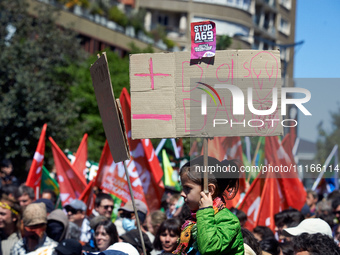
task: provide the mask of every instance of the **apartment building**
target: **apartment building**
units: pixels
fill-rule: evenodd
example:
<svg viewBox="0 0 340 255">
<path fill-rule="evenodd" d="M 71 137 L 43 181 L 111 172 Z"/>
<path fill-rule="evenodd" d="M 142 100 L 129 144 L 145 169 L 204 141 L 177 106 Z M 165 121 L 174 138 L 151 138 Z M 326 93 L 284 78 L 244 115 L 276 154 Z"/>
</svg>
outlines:
<svg viewBox="0 0 340 255">
<path fill-rule="evenodd" d="M 165 26 L 168 38 L 176 42 L 181 50 L 190 50 L 190 23 L 205 20 L 210 20 L 216 23 L 216 31 L 217 35 L 228 35 L 234 39 L 230 49 L 252 49 L 267 50 L 279 48 L 281 52 L 282 68 L 282 76 L 287 80 L 293 77 L 293 69 L 294 63 L 293 59 L 295 40 L 295 24 L 296 0 L 135 0 L 134 4 L 136 8 L 142 8 L 146 10 L 145 23 L 145 27 L 147 31 L 151 31 L 159 25 Z M 285 86 L 292 86 L 290 83 Z"/>
</svg>

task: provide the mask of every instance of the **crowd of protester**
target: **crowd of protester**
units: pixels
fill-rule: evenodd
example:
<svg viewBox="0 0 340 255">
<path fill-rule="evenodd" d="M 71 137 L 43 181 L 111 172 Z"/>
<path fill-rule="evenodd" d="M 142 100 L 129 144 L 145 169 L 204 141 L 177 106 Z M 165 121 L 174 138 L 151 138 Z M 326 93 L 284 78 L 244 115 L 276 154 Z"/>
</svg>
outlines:
<svg viewBox="0 0 340 255">
<path fill-rule="evenodd" d="M 18 180 L 12 175 L 11 162 L 4 159 L 1 163 L 0 236 L 0 252 L 4 255 L 16 255 L 27 254 L 34 251 L 38 253 L 39 249 L 51 250 L 51 254 L 77 255 L 84 254 L 143 254 L 142 241 L 138 230 L 135 212 L 131 200 L 119 208 L 117 218 L 112 222 L 112 214 L 114 210 L 114 201 L 109 194 L 98 192 L 96 196 L 94 208 L 90 217 L 86 215 L 87 207 L 84 202 L 76 199 L 62 208 L 58 208 L 57 195 L 51 190 L 43 190 L 40 199 L 35 200 L 35 195 L 33 189 L 23 184 L 19 185 Z M 308 191 L 305 205 L 300 211 L 292 208 L 275 214 L 275 232 L 266 226 L 258 226 L 251 230 L 244 228 L 247 218 L 245 213 L 236 209 L 230 210 L 240 222 L 245 255 L 291 255 L 340 254 L 340 191 L 334 191 L 325 198 L 320 199 L 314 191 Z M 136 209 L 141 226 L 146 253 L 154 255 L 159 254 L 170 254 L 175 251 L 178 246 L 182 231 L 181 227 L 191 215 L 190 209 L 179 192 L 171 188 L 166 188 L 160 210 L 149 212 L 146 204 L 139 200 L 135 200 Z"/>
</svg>

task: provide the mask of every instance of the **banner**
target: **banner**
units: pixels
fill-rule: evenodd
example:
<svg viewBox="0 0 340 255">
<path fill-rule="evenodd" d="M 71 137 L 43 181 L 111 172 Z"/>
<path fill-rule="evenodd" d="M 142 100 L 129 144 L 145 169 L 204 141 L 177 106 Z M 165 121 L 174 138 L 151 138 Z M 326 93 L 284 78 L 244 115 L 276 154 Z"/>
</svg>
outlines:
<svg viewBox="0 0 340 255">
<path fill-rule="evenodd" d="M 130 85 L 132 102 L 131 107 L 132 139 L 157 138 L 196 137 L 254 136 L 266 136 L 283 135 L 281 108 L 281 99 L 285 92 L 281 88 L 281 67 L 280 52 L 276 50 L 263 51 L 259 50 L 217 50 L 214 58 L 198 60 L 194 61 L 190 59 L 190 52 L 130 54 Z"/>
<path fill-rule="evenodd" d="M 130 193 L 128 185 L 123 162 L 116 164 L 113 160 L 107 141 L 106 141 L 99 164 L 98 175 L 96 179 L 96 185 L 105 191 L 114 195 L 119 198 L 125 203 L 131 199 Z M 142 184 L 134 161 L 133 159 L 129 159 L 126 163 L 132 187 L 133 191 L 134 198 L 142 201 L 147 204 L 143 190 Z"/>
</svg>

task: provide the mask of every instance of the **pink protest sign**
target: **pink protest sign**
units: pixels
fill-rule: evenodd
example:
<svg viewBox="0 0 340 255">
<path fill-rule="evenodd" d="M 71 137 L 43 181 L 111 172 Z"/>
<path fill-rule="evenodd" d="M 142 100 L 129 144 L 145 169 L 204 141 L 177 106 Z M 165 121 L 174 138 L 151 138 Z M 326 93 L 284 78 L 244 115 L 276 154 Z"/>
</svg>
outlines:
<svg viewBox="0 0 340 255">
<path fill-rule="evenodd" d="M 215 56 L 216 46 L 216 26 L 214 22 L 210 21 L 204 21 L 200 22 L 195 22 L 191 23 L 191 59 L 200 59 L 203 57 L 211 57 Z"/>
</svg>

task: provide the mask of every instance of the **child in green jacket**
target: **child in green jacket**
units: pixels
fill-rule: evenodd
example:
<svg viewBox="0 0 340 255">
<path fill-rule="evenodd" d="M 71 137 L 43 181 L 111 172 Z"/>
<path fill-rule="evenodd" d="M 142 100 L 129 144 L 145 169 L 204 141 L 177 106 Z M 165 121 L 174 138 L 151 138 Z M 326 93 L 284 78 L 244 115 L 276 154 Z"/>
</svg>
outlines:
<svg viewBox="0 0 340 255">
<path fill-rule="evenodd" d="M 239 255 L 244 255 L 243 238 L 241 232 L 241 227 L 239 221 L 236 216 L 225 207 L 225 199 L 231 199 L 236 194 L 238 187 L 238 177 L 239 169 L 236 163 L 232 161 L 225 160 L 221 162 L 214 158 L 208 156 L 208 168 L 204 170 L 203 155 L 185 164 L 181 169 L 180 174 L 183 190 L 181 194 L 191 211 L 191 217 L 183 225 L 178 247 L 173 253 L 176 254 L 210 254 L 214 255 L 218 254 Z M 209 193 L 205 194 L 202 190 L 204 171 L 208 171 L 208 185 Z"/>
</svg>

